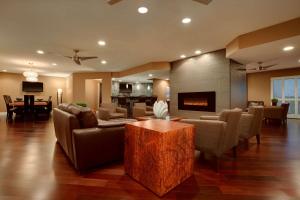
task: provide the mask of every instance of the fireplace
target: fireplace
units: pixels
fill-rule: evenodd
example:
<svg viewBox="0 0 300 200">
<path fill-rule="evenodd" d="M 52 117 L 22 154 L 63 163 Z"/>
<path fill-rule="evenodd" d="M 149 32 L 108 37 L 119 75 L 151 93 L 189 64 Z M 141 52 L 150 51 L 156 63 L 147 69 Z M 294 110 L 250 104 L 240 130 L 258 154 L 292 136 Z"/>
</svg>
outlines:
<svg viewBox="0 0 300 200">
<path fill-rule="evenodd" d="M 189 93 L 178 93 L 178 109 L 181 110 L 201 111 L 211 112 L 215 112 L 216 110 L 216 93 L 214 92 L 193 92 Z"/>
</svg>

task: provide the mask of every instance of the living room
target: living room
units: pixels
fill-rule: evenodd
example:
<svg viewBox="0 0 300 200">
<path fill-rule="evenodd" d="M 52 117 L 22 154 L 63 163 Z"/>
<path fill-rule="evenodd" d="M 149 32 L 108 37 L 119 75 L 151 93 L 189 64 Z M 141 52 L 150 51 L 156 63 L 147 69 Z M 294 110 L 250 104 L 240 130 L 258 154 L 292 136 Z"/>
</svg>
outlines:
<svg viewBox="0 0 300 200">
<path fill-rule="evenodd" d="M 34 0 L 24 1 L 2 1 L 0 11 L 1 38 L 2 49 L 0 53 L 0 94 L 3 98 L 0 103 L 0 199 L 252 199 L 300 199 L 299 152 L 300 124 L 300 2 L 296 0 L 243 0 L 239 1 L 199 0 L 127 0 L 88 1 L 70 0 L 42 2 Z"/>
</svg>

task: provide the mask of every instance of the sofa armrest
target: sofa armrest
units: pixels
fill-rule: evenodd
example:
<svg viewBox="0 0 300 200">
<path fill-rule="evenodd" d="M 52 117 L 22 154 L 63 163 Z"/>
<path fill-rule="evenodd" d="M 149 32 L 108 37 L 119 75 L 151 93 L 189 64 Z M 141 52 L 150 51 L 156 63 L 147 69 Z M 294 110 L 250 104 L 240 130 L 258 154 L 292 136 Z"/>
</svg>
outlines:
<svg viewBox="0 0 300 200">
<path fill-rule="evenodd" d="M 219 120 L 219 116 L 215 115 L 216 116 L 200 116 L 200 119 L 203 120 Z"/>
<path fill-rule="evenodd" d="M 245 113 L 244 112 L 241 116 L 238 126 L 237 130 L 240 138 L 249 138 L 250 136 L 250 132 L 253 119 L 254 116 L 251 114 Z"/>
<path fill-rule="evenodd" d="M 127 118 L 127 109 L 125 108 L 120 107 L 116 107 L 116 112 L 119 113 L 123 113 L 125 118 Z"/>
<path fill-rule="evenodd" d="M 122 159 L 124 150 L 124 127 L 116 127 L 114 128 L 99 128 L 77 129 L 73 130 L 73 144 L 74 158 L 75 168 L 81 171 L 94 168 L 102 164 Z"/>
<path fill-rule="evenodd" d="M 225 136 L 225 130 L 227 123 L 223 121 L 211 120 L 186 119 L 184 119 L 180 121 L 186 123 L 194 124 L 196 129 L 196 135 L 195 140 L 196 148 L 201 151 L 209 152 L 219 157 L 222 153 L 223 149 L 223 145 Z"/>
</svg>

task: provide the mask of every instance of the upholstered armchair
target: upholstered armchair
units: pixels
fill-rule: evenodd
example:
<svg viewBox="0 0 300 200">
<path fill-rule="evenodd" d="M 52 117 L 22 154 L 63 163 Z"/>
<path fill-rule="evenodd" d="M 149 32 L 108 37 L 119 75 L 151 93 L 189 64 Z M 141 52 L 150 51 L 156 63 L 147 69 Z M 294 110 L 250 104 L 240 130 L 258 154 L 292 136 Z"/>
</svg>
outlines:
<svg viewBox="0 0 300 200">
<path fill-rule="evenodd" d="M 127 110 L 126 108 L 118 107 L 116 104 L 112 103 L 102 103 L 99 109 L 98 110 L 98 118 L 102 120 L 108 120 L 122 118 L 127 118 Z"/>
<path fill-rule="evenodd" d="M 153 107 L 145 105 L 147 104 L 145 103 L 135 103 L 133 107 L 133 118 L 145 116 L 150 116 L 154 115 L 153 111 Z"/>
<path fill-rule="evenodd" d="M 218 161 L 221 156 L 228 150 L 233 149 L 234 155 L 236 155 L 236 148 L 238 144 L 239 136 L 237 130 L 242 111 L 238 109 L 232 110 L 225 110 L 220 113 L 220 116 L 213 120 L 189 119 L 184 119 L 180 121 L 187 123 L 194 124 L 196 129 L 195 145 L 197 150 L 199 150 L 204 153 L 210 154 L 216 157 Z M 217 166 L 219 169 L 219 162 L 217 162 Z"/>
<path fill-rule="evenodd" d="M 274 120 L 282 121 L 281 122 L 282 124 L 286 124 L 287 122 L 287 116 L 289 108 L 289 103 L 282 103 L 281 106 L 270 106 L 264 107 L 264 118 L 266 122 L 273 119 Z"/>
<path fill-rule="evenodd" d="M 262 124 L 263 118 L 264 108 L 261 106 L 252 106 L 254 107 L 249 107 L 249 109 L 247 113 L 243 113 L 241 117 L 238 129 L 238 131 L 240 139 L 245 140 L 247 140 L 251 138 L 252 137 L 256 136 L 257 142 L 257 144 L 260 144 L 260 137 Z"/>
<path fill-rule="evenodd" d="M 253 107 L 249 107 L 248 112 L 242 112 L 242 114 L 239 122 L 238 125 L 237 131 L 240 139 L 243 140 L 247 140 L 254 136 L 256 136 L 257 142 L 257 144 L 260 144 L 260 134 L 262 125 L 264 109 L 263 106 L 251 106 Z M 220 116 L 221 115 L 216 115 L 214 116 L 200 116 L 200 119 L 205 120 L 219 120 Z"/>
</svg>

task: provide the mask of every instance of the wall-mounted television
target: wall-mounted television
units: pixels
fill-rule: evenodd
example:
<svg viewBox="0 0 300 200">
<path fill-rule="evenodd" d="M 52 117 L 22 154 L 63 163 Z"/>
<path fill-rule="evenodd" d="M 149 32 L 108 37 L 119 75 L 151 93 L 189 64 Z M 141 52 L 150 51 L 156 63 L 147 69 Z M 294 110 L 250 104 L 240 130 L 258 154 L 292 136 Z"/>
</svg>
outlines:
<svg viewBox="0 0 300 200">
<path fill-rule="evenodd" d="M 124 83 L 120 83 L 119 86 L 119 92 L 122 93 L 131 93 L 132 91 L 132 84 Z"/>
<path fill-rule="evenodd" d="M 33 82 L 23 81 L 22 84 L 22 91 L 25 92 L 43 92 L 43 83 L 41 82 Z"/>
</svg>

